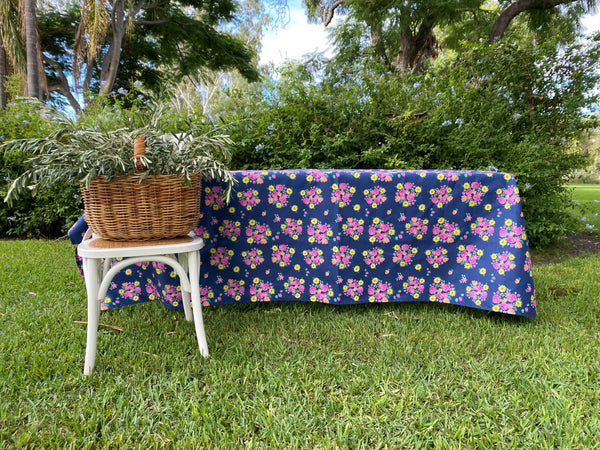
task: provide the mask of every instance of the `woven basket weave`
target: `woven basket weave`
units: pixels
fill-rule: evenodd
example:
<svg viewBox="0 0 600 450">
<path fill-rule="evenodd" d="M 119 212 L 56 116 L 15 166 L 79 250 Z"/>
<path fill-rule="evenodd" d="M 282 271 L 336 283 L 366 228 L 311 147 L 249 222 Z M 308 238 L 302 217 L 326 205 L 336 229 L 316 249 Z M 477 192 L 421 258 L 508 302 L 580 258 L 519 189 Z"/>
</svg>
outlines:
<svg viewBox="0 0 600 450">
<path fill-rule="evenodd" d="M 183 184 L 182 179 L 175 175 L 157 175 L 148 177 L 140 183 L 139 178 L 132 176 L 117 177 L 108 182 L 102 177 L 94 178 L 88 188 L 82 187 L 87 222 L 94 233 L 108 240 L 143 240 L 168 239 L 187 234 L 197 226 L 200 216 L 201 179 L 199 175 L 193 177 L 191 185 Z"/>
<path fill-rule="evenodd" d="M 88 189 L 81 184 L 87 222 L 92 231 L 104 239 L 121 241 L 167 239 L 188 234 L 197 226 L 200 216 L 201 176 L 197 173 L 192 177 L 191 184 L 184 182 L 178 175 L 151 175 L 140 182 L 140 178 L 136 176 L 118 176 L 107 182 L 104 176 L 93 178 Z"/>
</svg>

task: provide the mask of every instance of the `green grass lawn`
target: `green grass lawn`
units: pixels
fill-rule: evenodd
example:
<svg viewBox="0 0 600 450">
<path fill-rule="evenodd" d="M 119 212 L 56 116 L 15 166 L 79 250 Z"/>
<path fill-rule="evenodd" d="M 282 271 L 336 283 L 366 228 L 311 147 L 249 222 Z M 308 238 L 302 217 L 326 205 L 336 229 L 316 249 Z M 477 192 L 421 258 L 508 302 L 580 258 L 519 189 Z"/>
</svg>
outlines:
<svg viewBox="0 0 600 450">
<path fill-rule="evenodd" d="M 574 184 L 569 187 L 573 187 L 573 197 L 575 201 L 575 206 L 572 210 L 575 218 L 580 221 L 581 231 L 596 233 L 600 233 L 600 185 L 596 184 Z"/>
<path fill-rule="evenodd" d="M 288 448 L 600 448 L 600 255 L 534 268 L 539 318 L 532 319 L 513 317 L 447 305 L 403 303 L 341 307 L 302 303 L 251 304 L 205 308 L 204 315 L 211 356 L 204 360 L 199 353 L 192 324 L 186 322 L 182 311 L 172 312 L 155 302 L 103 312 L 100 322 L 123 328 L 123 332 L 100 327 L 96 370 L 91 377 L 82 376 L 86 329 L 75 321 L 86 321 L 86 297 L 83 283 L 75 267 L 72 248 L 66 241 L 0 241 L 0 448 L 157 448 L 161 447 Z"/>
</svg>

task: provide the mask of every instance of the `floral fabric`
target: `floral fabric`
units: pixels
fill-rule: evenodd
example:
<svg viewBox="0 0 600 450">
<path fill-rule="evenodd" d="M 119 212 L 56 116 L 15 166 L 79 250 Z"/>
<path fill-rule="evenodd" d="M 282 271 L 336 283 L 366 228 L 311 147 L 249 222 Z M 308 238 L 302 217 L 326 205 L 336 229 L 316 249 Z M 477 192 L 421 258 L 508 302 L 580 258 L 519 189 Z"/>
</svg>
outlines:
<svg viewBox="0 0 600 450">
<path fill-rule="evenodd" d="M 295 300 L 342 304 L 418 301 L 450 303 L 508 314 L 536 316 L 536 308 L 530 258 L 518 191 L 513 175 L 493 172 L 298 170 L 294 171 L 235 171 L 238 184 L 230 204 L 224 204 L 223 187 L 217 183 L 204 183 L 200 223 L 195 232 L 204 238 L 206 245 L 201 254 L 201 294 L 204 305 Z M 181 299 L 177 276 L 170 268 L 151 263 L 134 266 L 114 279 L 103 307 L 108 308 L 160 298 L 170 308 L 179 308 Z M 70 233 L 73 243 L 78 244 L 86 227 L 83 217 Z"/>
</svg>

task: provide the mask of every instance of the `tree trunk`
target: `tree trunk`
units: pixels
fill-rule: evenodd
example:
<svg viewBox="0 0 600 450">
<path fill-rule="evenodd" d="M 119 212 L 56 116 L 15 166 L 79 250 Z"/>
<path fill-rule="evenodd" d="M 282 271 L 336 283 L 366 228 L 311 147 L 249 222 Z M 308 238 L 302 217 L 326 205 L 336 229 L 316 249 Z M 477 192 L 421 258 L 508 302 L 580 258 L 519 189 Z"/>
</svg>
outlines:
<svg viewBox="0 0 600 450">
<path fill-rule="evenodd" d="M 527 10 L 538 10 L 551 9 L 561 4 L 565 4 L 572 3 L 577 0 L 517 0 L 507 7 L 500 15 L 494 24 L 493 28 L 488 39 L 490 43 L 502 37 L 512 20 L 521 13 Z"/>
<path fill-rule="evenodd" d="M 400 48 L 397 55 L 397 68 L 399 72 L 409 69 L 419 71 L 427 58 L 435 56 L 435 38 L 433 29 L 434 25 L 434 16 L 428 16 L 420 25 L 415 35 L 409 28 L 401 30 L 401 41 Z"/>
<path fill-rule="evenodd" d="M 54 68 L 59 77 L 60 81 L 59 85 L 51 88 L 49 90 L 62 92 L 61 93 L 65 96 L 76 113 L 80 113 L 82 111 L 81 106 L 72 93 L 70 87 L 68 80 L 62 69 L 58 63 L 45 55 L 43 55 L 43 60 Z"/>
<path fill-rule="evenodd" d="M 112 38 L 109 49 L 104 58 L 101 70 L 100 81 L 101 85 L 99 93 L 104 96 L 111 91 L 114 84 L 119 66 L 122 40 L 125 34 L 126 24 L 124 6 L 124 0 L 113 0 L 113 7 L 111 15 L 111 20 Z"/>
<path fill-rule="evenodd" d="M 369 24 L 369 27 L 371 35 L 371 44 L 379 61 L 389 68 L 391 65 L 388 57 L 386 51 L 385 44 L 382 37 L 382 28 L 380 23 L 376 24 Z"/>
<path fill-rule="evenodd" d="M 36 0 L 24 0 L 25 23 L 26 48 L 27 64 L 26 62 L 27 74 L 27 96 L 41 99 L 39 76 L 38 51 L 37 39 L 36 16 Z"/>
<path fill-rule="evenodd" d="M 7 61 L 3 43 L 2 36 L 0 32 L 0 109 L 4 109 L 7 104 L 6 82 L 7 66 Z"/>
</svg>

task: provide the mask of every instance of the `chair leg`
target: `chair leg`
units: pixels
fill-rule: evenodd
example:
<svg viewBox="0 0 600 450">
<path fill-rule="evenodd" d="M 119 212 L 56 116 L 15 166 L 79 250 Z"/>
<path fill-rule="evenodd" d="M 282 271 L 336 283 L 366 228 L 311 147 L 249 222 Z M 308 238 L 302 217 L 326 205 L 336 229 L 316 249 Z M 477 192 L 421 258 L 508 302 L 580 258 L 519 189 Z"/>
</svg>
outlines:
<svg viewBox="0 0 600 450">
<path fill-rule="evenodd" d="M 193 315 L 190 304 L 190 293 L 184 290 L 182 285 L 182 299 L 185 316 L 186 320 L 193 323 Z M 189 274 L 189 264 L 187 252 L 182 254 L 178 255 L 181 264 L 185 272 Z"/>
<path fill-rule="evenodd" d="M 199 281 L 200 272 L 199 251 L 188 253 L 189 279 L 191 286 L 191 291 L 193 314 L 196 333 L 200 352 L 205 357 L 209 357 L 209 352 L 204 327 L 202 313 L 202 307 L 200 298 Z"/>
<path fill-rule="evenodd" d="M 99 286 L 98 277 L 100 260 L 88 258 L 83 258 L 83 266 L 88 302 L 88 315 L 87 334 L 86 353 L 83 373 L 87 375 L 91 374 L 95 364 L 95 358 L 97 346 L 97 333 L 99 318 L 100 308 L 98 296 L 98 290 Z"/>
</svg>

